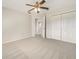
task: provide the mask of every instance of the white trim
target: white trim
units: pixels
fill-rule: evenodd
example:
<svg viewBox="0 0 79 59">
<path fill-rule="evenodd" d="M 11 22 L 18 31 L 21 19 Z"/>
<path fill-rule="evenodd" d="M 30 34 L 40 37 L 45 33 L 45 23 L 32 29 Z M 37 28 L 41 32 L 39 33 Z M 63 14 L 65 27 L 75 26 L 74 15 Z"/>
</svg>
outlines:
<svg viewBox="0 0 79 59">
<path fill-rule="evenodd" d="M 21 37 L 18 39 L 13 40 L 4 42 L 1 44 L 4 44 L 12 42 L 19 40 L 23 40 L 22 39 L 33 37 L 32 36 L 31 34 L 28 35 L 24 37 Z"/>
</svg>

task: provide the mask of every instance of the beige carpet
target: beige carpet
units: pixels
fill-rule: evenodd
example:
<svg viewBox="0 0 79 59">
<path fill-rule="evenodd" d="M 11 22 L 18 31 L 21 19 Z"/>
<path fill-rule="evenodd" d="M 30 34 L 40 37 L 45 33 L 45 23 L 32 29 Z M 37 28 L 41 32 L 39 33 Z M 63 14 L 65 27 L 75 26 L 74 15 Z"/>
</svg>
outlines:
<svg viewBox="0 0 79 59">
<path fill-rule="evenodd" d="M 52 39 L 53 40 L 49 39 L 37 38 L 27 38 L 29 39 L 24 39 L 9 43 L 5 44 L 3 44 L 3 59 L 76 59 L 76 45 L 74 44 L 65 42 L 59 41 Z"/>
</svg>

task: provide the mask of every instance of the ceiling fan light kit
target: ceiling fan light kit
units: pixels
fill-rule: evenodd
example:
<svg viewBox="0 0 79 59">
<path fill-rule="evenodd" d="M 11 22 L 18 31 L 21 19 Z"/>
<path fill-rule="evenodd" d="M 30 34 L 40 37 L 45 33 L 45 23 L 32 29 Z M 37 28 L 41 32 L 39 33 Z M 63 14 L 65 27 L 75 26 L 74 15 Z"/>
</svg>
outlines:
<svg viewBox="0 0 79 59">
<path fill-rule="evenodd" d="M 49 8 L 48 7 L 44 7 L 43 4 L 47 1 L 43 0 L 40 2 L 37 1 L 34 5 L 28 4 L 25 5 L 33 7 L 32 9 L 28 10 L 28 13 L 31 14 L 31 11 L 34 10 L 35 10 L 36 13 L 39 13 L 40 11 L 40 9 L 49 10 Z"/>
</svg>

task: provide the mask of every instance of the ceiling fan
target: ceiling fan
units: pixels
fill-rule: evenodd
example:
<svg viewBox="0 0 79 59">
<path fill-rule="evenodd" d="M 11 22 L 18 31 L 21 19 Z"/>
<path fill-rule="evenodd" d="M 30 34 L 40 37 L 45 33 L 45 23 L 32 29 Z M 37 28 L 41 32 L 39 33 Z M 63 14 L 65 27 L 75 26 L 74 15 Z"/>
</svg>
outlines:
<svg viewBox="0 0 79 59">
<path fill-rule="evenodd" d="M 39 13 L 41 8 L 42 9 L 48 10 L 49 8 L 48 7 L 44 7 L 43 4 L 47 1 L 43 0 L 40 2 L 37 1 L 35 4 L 31 5 L 32 4 L 25 4 L 28 6 L 34 7 L 32 9 L 28 10 L 29 15 L 33 9 L 34 10 L 38 13 Z"/>
</svg>

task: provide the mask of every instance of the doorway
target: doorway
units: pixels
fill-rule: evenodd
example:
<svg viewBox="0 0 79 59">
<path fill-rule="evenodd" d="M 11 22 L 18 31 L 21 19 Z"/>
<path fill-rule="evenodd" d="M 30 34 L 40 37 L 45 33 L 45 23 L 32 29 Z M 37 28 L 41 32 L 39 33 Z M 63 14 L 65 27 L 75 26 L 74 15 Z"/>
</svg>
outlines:
<svg viewBox="0 0 79 59">
<path fill-rule="evenodd" d="M 35 21 L 35 36 L 38 37 L 43 37 L 43 21 L 36 18 Z"/>
</svg>

